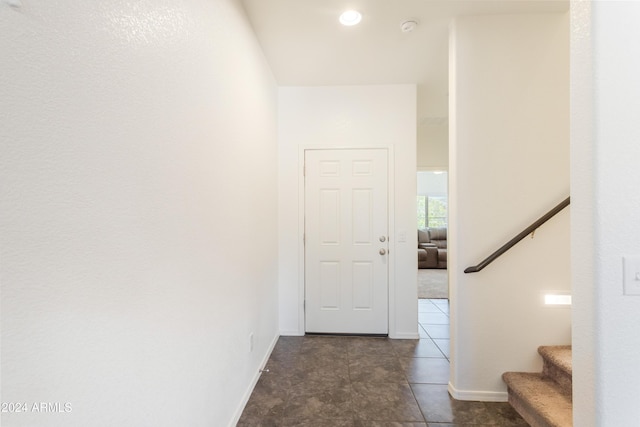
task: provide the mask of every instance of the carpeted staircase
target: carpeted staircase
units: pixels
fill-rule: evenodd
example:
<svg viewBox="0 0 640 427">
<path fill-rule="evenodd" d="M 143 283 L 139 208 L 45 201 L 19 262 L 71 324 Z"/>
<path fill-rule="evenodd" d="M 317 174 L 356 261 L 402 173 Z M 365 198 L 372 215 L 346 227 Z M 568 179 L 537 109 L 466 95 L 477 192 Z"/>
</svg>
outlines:
<svg viewBox="0 0 640 427">
<path fill-rule="evenodd" d="M 509 402 L 518 413 L 533 427 L 572 427 L 572 354 L 571 346 L 543 346 L 538 348 L 538 353 L 543 357 L 543 373 L 505 372 L 502 377 L 508 388 Z"/>
</svg>

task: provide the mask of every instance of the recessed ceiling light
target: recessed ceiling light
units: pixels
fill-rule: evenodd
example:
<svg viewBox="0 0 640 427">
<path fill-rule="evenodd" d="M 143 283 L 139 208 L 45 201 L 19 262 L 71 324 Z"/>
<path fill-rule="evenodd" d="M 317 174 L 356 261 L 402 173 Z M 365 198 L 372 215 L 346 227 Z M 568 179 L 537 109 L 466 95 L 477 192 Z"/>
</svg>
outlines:
<svg viewBox="0 0 640 427">
<path fill-rule="evenodd" d="M 361 13 L 355 10 L 348 10 L 341 14 L 339 18 L 340 23 L 346 26 L 352 26 L 357 24 L 361 21 L 362 17 Z"/>
</svg>

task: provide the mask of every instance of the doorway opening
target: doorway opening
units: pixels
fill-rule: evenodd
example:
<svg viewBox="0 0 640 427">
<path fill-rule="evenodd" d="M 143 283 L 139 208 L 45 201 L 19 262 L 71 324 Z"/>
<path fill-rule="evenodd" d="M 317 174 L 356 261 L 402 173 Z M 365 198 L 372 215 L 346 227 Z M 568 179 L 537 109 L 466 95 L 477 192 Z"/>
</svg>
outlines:
<svg viewBox="0 0 640 427">
<path fill-rule="evenodd" d="M 417 171 L 417 226 L 418 240 L 417 244 L 418 260 L 418 299 L 449 299 L 447 260 L 448 193 L 447 186 L 448 173 L 443 170 Z"/>
</svg>

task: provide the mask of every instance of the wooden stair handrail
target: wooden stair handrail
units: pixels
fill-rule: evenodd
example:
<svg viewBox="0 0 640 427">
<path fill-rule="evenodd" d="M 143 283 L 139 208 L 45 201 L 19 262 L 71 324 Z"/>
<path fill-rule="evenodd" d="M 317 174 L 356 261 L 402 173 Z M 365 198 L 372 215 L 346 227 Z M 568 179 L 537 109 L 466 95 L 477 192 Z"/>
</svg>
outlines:
<svg viewBox="0 0 640 427">
<path fill-rule="evenodd" d="M 527 236 L 532 233 L 538 228 L 570 204 L 570 197 L 567 198 L 529 226 L 524 230 L 506 243 L 478 264 L 474 266 L 467 267 L 464 271 L 464 273 L 472 273 L 479 272 L 506 252 Z"/>
</svg>

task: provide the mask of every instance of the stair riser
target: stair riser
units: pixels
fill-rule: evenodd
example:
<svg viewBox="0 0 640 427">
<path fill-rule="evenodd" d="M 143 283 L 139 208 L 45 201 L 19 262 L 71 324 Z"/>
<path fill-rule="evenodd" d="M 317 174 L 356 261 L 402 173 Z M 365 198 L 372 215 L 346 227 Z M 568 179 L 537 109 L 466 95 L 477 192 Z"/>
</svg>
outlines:
<svg viewBox="0 0 640 427">
<path fill-rule="evenodd" d="M 537 349 L 543 360 L 543 371 L 539 373 L 515 372 L 505 372 L 502 377 L 508 389 L 508 400 L 511 405 L 532 427 L 569 427 L 573 426 L 572 413 L 572 361 L 571 346 L 542 346 Z"/>
<path fill-rule="evenodd" d="M 542 373 L 506 372 L 502 377 L 508 388 L 509 401 L 514 408 L 532 427 L 572 427 L 572 406 L 571 397 L 561 389 L 559 385 L 551 379 L 544 377 Z"/>
<path fill-rule="evenodd" d="M 572 395 L 572 376 L 562 369 L 561 369 L 551 362 L 547 360 L 544 360 L 542 375 L 549 378 L 557 383 L 562 389 L 566 393 L 570 396 Z"/>
<path fill-rule="evenodd" d="M 508 391 L 508 401 L 510 404 L 522 417 L 531 427 L 555 427 L 552 426 L 539 416 L 537 412 L 530 407 L 526 402 L 519 398 L 517 394 L 515 393 L 509 388 Z"/>
</svg>

